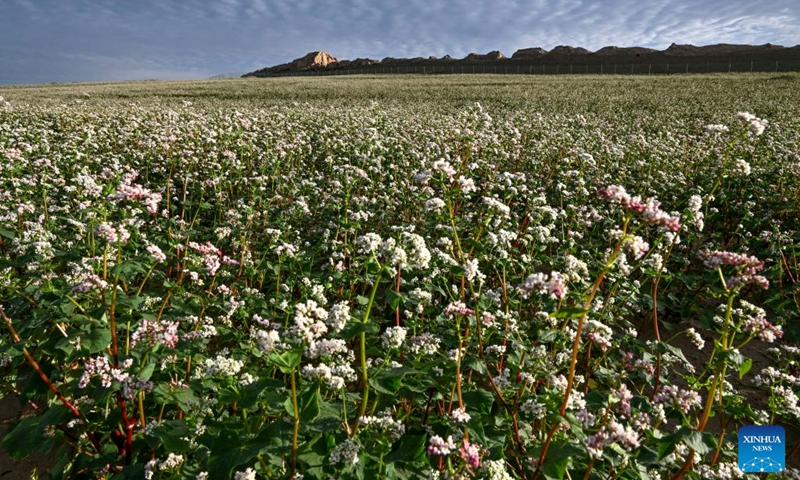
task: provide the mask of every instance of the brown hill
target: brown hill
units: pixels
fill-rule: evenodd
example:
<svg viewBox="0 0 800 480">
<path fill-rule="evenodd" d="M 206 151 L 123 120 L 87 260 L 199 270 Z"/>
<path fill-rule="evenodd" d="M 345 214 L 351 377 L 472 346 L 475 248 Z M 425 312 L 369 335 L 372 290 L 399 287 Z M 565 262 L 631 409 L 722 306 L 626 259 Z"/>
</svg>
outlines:
<svg viewBox="0 0 800 480">
<path fill-rule="evenodd" d="M 530 48 L 526 48 L 518 50 L 512 55 L 511 59 L 533 59 L 540 58 L 548 53 L 547 51 L 540 47 L 534 47 Z"/>
<path fill-rule="evenodd" d="M 669 56 L 675 56 L 686 57 L 712 55 L 724 55 L 744 53 L 751 53 L 759 51 L 766 51 L 783 49 L 783 46 L 773 45 L 769 43 L 762 45 L 717 44 L 704 46 L 685 45 L 681 45 L 673 43 L 663 53 Z"/>
<path fill-rule="evenodd" d="M 263 69 L 244 75 L 256 77 L 291 74 L 298 72 L 338 71 L 358 67 L 359 73 L 459 73 L 525 73 L 605 73 L 612 72 L 663 73 L 729 71 L 800 71 L 800 45 L 789 48 L 771 44 L 753 45 L 718 44 L 704 46 L 673 44 L 663 51 L 642 47 L 628 47 L 606 46 L 593 53 L 582 47 L 559 45 L 548 52 L 537 46 L 517 50 L 509 59 L 497 50 L 484 54 L 472 53 L 461 59 L 454 59 L 448 55 L 441 58 L 432 57 L 400 58 L 386 57 L 379 61 L 366 58 L 338 61 L 327 52 L 321 51 L 312 52 L 289 63 Z"/>
<path fill-rule="evenodd" d="M 324 51 L 314 51 L 307 54 L 288 63 L 262 69 L 247 75 L 260 76 L 256 74 L 262 73 L 267 75 L 260 75 L 265 76 L 272 73 L 276 73 L 294 71 L 300 71 L 324 68 L 338 62 L 336 58 Z"/>
<path fill-rule="evenodd" d="M 649 48 L 641 47 L 628 47 L 606 46 L 596 51 L 594 54 L 599 56 L 622 55 L 639 55 L 651 53 L 658 52 L 657 50 Z"/>
<path fill-rule="evenodd" d="M 553 56 L 554 55 L 584 55 L 592 53 L 585 48 L 568 46 L 563 45 L 559 45 L 554 48 L 546 54 Z"/>
<path fill-rule="evenodd" d="M 484 55 L 482 54 L 472 53 L 468 54 L 463 60 L 498 60 L 506 58 L 501 52 L 497 51 L 492 51 Z"/>
</svg>

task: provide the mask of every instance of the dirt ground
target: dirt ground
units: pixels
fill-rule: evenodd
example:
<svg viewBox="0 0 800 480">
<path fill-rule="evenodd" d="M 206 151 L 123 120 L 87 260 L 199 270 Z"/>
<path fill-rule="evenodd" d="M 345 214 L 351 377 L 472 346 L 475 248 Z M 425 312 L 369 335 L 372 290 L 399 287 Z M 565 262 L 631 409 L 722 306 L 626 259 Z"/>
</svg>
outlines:
<svg viewBox="0 0 800 480">
<path fill-rule="evenodd" d="M 768 349 L 779 346 L 779 343 L 768 343 L 755 339 L 741 349 L 741 353 L 747 358 L 752 359 L 752 367 L 741 381 L 736 374 L 729 378 L 735 389 L 743 395 L 750 406 L 755 410 L 766 410 L 768 406 L 768 397 L 763 389 L 756 386 L 753 381 L 754 377 L 774 362 L 766 353 Z M 675 336 L 669 343 L 681 350 L 686 358 L 698 371 L 703 369 L 706 365 L 713 347 L 713 332 L 704 329 L 697 323 L 683 322 L 670 331 L 664 327 L 660 327 L 660 335 L 662 340 L 670 339 L 677 333 L 693 328 L 698 332 L 705 341 L 705 346 L 701 351 L 683 334 Z M 794 427 L 777 423 L 785 428 L 787 455 L 790 449 L 800 441 L 800 431 Z M 721 429 L 720 417 L 712 417 L 707 428 L 708 432 L 719 433 Z M 786 459 L 787 465 L 796 468 L 800 468 L 800 454 Z M 640 336 L 647 339 L 654 339 L 654 334 L 651 325 L 646 325 Z M 672 374 L 670 379 L 677 384 L 684 384 L 683 380 Z M 733 431 L 736 426 L 729 426 L 727 431 Z"/>
<path fill-rule="evenodd" d="M 36 472 L 46 472 L 52 462 L 44 456 L 37 454 L 32 455 L 25 459 L 20 461 L 16 461 L 12 459 L 0 447 L 0 480 L 27 480 L 33 478 L 38 478 Z M 13 394 L 10 394 L 0 400 L 0 439 L 2 439 L 9 430 L 13 428 L 14 424 L 21 419 L 25 412 L 21 405 L 17 396 Z"/>
</svg>

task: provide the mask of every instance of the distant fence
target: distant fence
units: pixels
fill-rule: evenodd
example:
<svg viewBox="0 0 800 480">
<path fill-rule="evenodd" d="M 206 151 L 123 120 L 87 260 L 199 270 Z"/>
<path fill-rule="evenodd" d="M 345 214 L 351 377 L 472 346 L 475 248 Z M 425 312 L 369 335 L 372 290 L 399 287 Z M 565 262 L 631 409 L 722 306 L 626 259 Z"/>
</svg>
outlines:
<svg viewBox="0 0 800 480">
<path fill-rule="evenodd" d="M 788 61 L 748 61 L 718 62 L 680 61 L 664 63 L 583 63 L 562 64 L 486 63 L 423 64 L 395 66 L 372 65 L 347 68 L 337 68 L 302 71 L 273 73 L 266 76 L 273 77 L 296 76 L 329 76 L 375 74 L 385 75 L 400 74 L 519 74 L 534 75 L 619 74 L 638 75 L 673 74 L 730 73 L 763 72 L 800 72 L 800 59 Z"/>
</svg>

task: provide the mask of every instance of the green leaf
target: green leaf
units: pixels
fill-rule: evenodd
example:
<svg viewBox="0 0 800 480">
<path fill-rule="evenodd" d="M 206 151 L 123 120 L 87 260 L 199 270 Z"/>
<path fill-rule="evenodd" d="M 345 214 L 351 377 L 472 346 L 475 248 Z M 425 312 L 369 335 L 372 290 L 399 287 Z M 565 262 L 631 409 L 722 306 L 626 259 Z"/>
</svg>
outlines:
<svg viewBox="0 0 800 480">
<path fill-rule="evenodd" d="M 739 351 L 734 349 L 726 350 L 720 352 L 720 357 L 728 360 L 734 365 L 738 367 L 744 364 L 747 359 Z"/>
<path fill-rule="evenodd" d="M 320 388 L 318 383 L 306 392 L 302 394 L 298 397 L 300 412 L 300 417 L 302 422 L 312 422 L 319 416 L 320 410 Z"/>
<path fill-rule="evenodd" d="M 222 430 L 215 440 L 211 447 L 211 455 L 208 466 L 209 478 L 233 478 L 232 474 L 235 469 L 251 461 L 265 448 L 270 445 L 275 437 L 280 437 L 279 422 L 275 422 L 264 429 L 257 437 L 253 438 L 243 435 L 241 431 L 226 429 Z"/>
<path fill-rule="evenodd" d="M 230 385 L 230 386 L 223 388 L 219 390 L 216 396 L 220 403 L 224 405 L 232 404 L 238 401 L 242 398 L 242 393 L 240 390 L 238 385 Z"/>
<path fill-rule="evenodd" d="M 416 480 L 422 478 L 429 478 L 429 471 L 430 467 L 426 464 L 421 462 L 396 461 L 387 464 L 383 478 L 402 480 Z"/>
<path fill-rule="evenodd" d="M 271 354 L 268 358 L 272 363 L 280 369 L 282 373 L 289 374 L 296 370 L 300 363 L 302 358 L 302 348 L 301 347 L 283 352 L 279 354 Z"/>
<path fill-rule="evenodd" d="M 551 445 L 544 463 L 542 467 L 542 472 L 547 479 L 563 479 L 570 461 L 574 457 L 579 457 L 585 454 L 585 449 L 577 447 L 564 441 L 555 442 Z"/>
<path fill-rule="evenodd" d="M 686 444 L 688 446 L 701 455 L 708 453 L 711 449 L 703 434 L 703 433 L 690 429 L 686 426 L 681 429 L 687 432 L 683 440 Z"/>
<path fill-rule="evenodd" d="M 739 378 L 740 380 L 748 373 L 751 368 L 753 364 L 753 363 L 752 359 L 748 358 L 739 366 Z"/>
<path fill-rule="evenodd" d="M 660 465 L 659 457 L 660 459 L 659 453 L 646 446 L 639 446 L 638 453 L 636 459 L 642 465 L 648 467 L 656 467 Z"/>
<path fill-rule="evenodd" d="M 672 436 L 667 436 L 659 442 L 658 447 L 658 459 L 661 460 L 665 457 L 670 454 L 674 451 L 676 447 L 676 442 L 670 437 Z"/>
<path fill-rule="evenodd" d="M 297 398 L 298 408 L 300 411 L 299 415 L 302 422 L 312 422 L 320 415 L 320 390 L 318 382 L 307 390 L 299 394 Z M 286 411 L 290 416 L 294 417 L 294 408 L 292 398 L 288 397 L 283 404 Z"/>
<path fill-rule="evenodd" d="M 688 361 L 684 355 L 681 349 L 664 342 L 656 342 L 656 350 L 661 353 L 670 353 L 674 355 L 680 359 L 684 364 L 688 364 L 692 363 Z"/>
<path fill-rule="evenodd" d="M 486 374 L 487 372 L 486 368 L 483 362 L 480 358 L 470 356 L 462 361 L 462 370 L 465 371 L 468 369 L 471 369 L 478 373 L 482 374 Z"/>
<path fill-rule="evenodd" d="M 184 438 L 187 437 L 188 428 L 184 421 L 178 420 L 163 421 L 163 423 L 153 430 L 153 435 L 158 438 L 167 450 L 172 452 L 181 453 L 187 452 L 191 450 L 189 441 Z"/>
<path fill-rule="evenodd" d="M 328 453 L 328 450 L 325 442 L 319 441 L 323 438 L 323 434 L 318 434 L 312 439 L 299 447 L 297 453 L 297 457 L 299 461 L 305 464 L 304 473 L 308 473 L 308 469 L 319 469 L 326 464 L 326 457 Z M 324 473 L 320 471 L 316 473 Z"/>
<path fill-rule="evenodd" d="M 4 237 L 11 240 L 15 239 L 16 237 L 15 233 L 9 230 L 4 229 L 0 227 L 0 236 Z"/>
<path fill-rule="evenodd" d="M 405 295 L 401 293 L 398 293 L 392 290 L 388 290 L 386 293 L 386 301 L 392 309 L 397 309 L 405 300 Z"/>
<path fill-rule="evenodd" d="M 469 405 L 470 409 L 486 415 L 490 414 L 495 400 L 494 394 L 488 390 L 481 389 L 464 392 L 462 396 L 465 404 Z"/>
<path fill-rule="evenodd" d="M 199 401 L 191 387 L 183 388 L 173 388 L 169 385 L 163 383 L 156 386 L 153 390 L 156 403 L 161 404 L 179 403 L 182 407 L 188 407 L 188 403 L 195 403 Z"/>
<path fill-rule="evenodd" d="M 609 392 L 597 389 L 591 391 L 585 395 L 585 399 L 588 407 L 594 410 L 598 410 L 605 407 L 609 404 L 611 397 Z"/>
<path fill-rule="evenodd" d="M 70 342 L 70 338 L 62 338 L 56 343 L 55 347 L 63 351 L 67 356 L 68 358 L 71 354 L 75 352 L 75 347 Z"/>
<path fill-rule="evenodd" d="M 709 452 L 714 444 L 714 440 L 710 438 L 710 445 L 706 440 L 703 434 L 691 428 L 684 426 L 682 426 L 679 430 L 665 438 L 666 441 L 675 444 L 678 442 L 683 442 L 690 448 L 699 454 L 703 455 Z M 662 445 L 659 445 L 659 457 L 662 458 Z M 670 450 L 665 455 L 669 454 Z"/>
<path fill-rule="evenodd" d="M 555 312 L 551 313 L 551 316 L 555 318 L 580 318 L 589 312 L 587 310 L 576 307 L 563 307 Z"/>
<path fill-rule="evenodd" d="M 564 478 L 568 464 L 571 458 L 567 457 L 553 460 L 547 459 L 542 467 L 542 473 L 547 480 L 561 480 Z"/>
<path fill-rule="evenodd" d="M 384 373 L 383 373 L 377 377 L 373 377 L 369 378 L 370 386 L 379 392 L 390 395 L 396 394 L 402 386 L 402 376 L 398 376 Z"/>
<path fill-rule="evenodd" d="M 81 340 L 81 352 L 90 355 L 104 350 L 111 344 L 111 331 L 107 328 L 92 328 L 89 332 L 85 333 L 80 336 Z"/>
<path fill-rule="evenodd" d="M 307 429 L 307 431 L 317 433 L 327 433 L 336 431 L 342 427 L 342 421 L 340 417 L 323 416 L 308 424 L 304 424 L 303 428 Z"/>
<path fill-rule="evenodd" d="M 132 262 L 125 262 L 115 266 L 111 270 L 112 275 L 117 276 L 122 280 L 128 282 L 135 280 L 137 276 L 146 274 L 147 270 L 138 263 Z"/>
<path fill-rule="evenodd" d="M 402 437 L 398 446 L 390 453 L 385 457 L 388 462 L 400 461 L 415 462 L 425 459 L 425 455 L 427 444 L 428 436 L 426 432 L 421 430 L 413 430 Z"/>
<path fill-rule="evenodd" d="M 562 334 L 561 330 L 554 329 L 550 329 L 539 332 L 538 338 L 540 342 L 545 343 L 550 343 L 554 341 L 559 338 Z"/>
<path fill-rule="evenodd" d="M 138 376 L 142 378 L 143 380 L 147 381 L 151 378 L 156 366 L 156 362 L 154 360 L 150 360 L 147 364 L 141 371 Z"/>
<path fill-rule="evenodd" d="M 128 296 L 123 294 L 121 292 L 117 299 L 118 306 L 124 306 L 128 307 L 132 310 L 138 310 L 143 303 L 145 299 L 139 296 L 133 295 Z"/>
<path fill-rule="evenodd" d="M 264 378 L 243 388 L 241 392 L 241 397 L 238 404 L 239 408 L 244 409 L 250 409 L 254 407 L 271 394 L 279 395 L 278 390 L 285 386 L 282 382 L 269 378 Z"/>
<path fill-rule="evenodd" d="M 346 339 L 351 339 L 363 332 L 366 332 L 368 334 L 374 334 L 380 332 L 380 326 L 375 323 L 363 323 L 359 321 L 357 322 L 352 322 L 348 323 L 344 330 L 340 334 L 341 338 Z"/>
</svg>

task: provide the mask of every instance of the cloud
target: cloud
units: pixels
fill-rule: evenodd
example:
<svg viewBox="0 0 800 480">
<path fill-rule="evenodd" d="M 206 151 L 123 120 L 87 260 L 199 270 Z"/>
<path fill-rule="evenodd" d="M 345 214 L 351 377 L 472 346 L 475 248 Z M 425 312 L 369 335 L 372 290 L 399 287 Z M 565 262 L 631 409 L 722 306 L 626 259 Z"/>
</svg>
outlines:
<svg viewBox="0 0 800 480">
<path fill-rule="evenodd" d="M 311 50 L 326 49 L 339 58 L 372 57 L 406 57 L 450 54 L 456 57 L 497 49 L 509 55 L 519 48 L 540 46 L 548 49 L 563 43 L 595 50 L 607 45 L 665 47 L 672 43 L 773 43 L 791 46 L 800 38 L 800 14 L 793 0 L 776 0 L 758 3 L 741 0 L 670 0 L 446 0 L 214 0 L 192 0 L 116 2 L 97 0 L 6 0 L 0 24 L 0 83 L 23 83 L 44 81 L 161 78 L 249 71 L 296 58 Z"/>
</svg>

